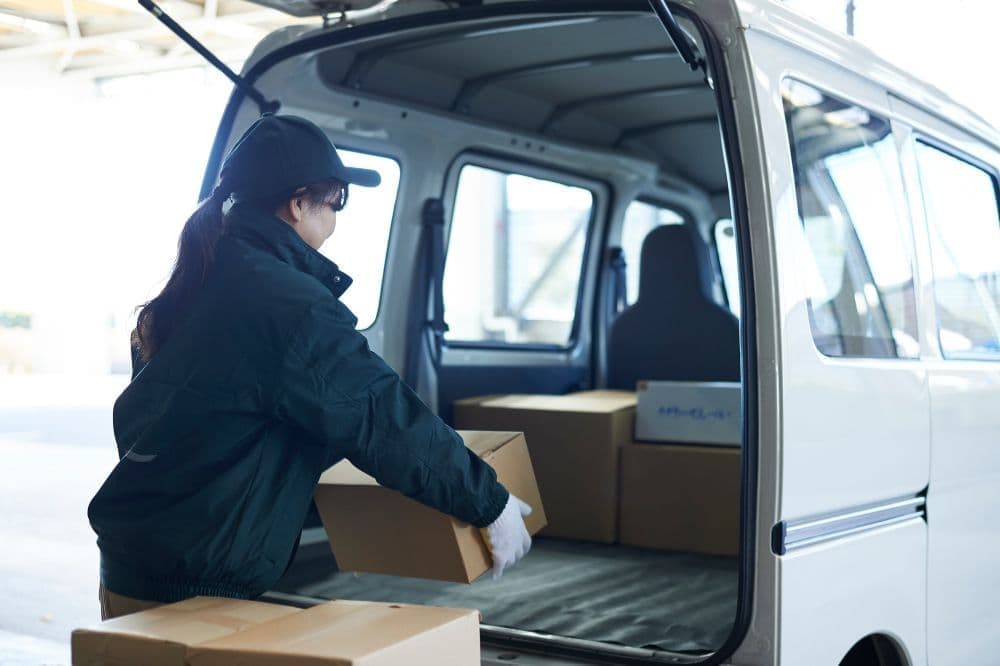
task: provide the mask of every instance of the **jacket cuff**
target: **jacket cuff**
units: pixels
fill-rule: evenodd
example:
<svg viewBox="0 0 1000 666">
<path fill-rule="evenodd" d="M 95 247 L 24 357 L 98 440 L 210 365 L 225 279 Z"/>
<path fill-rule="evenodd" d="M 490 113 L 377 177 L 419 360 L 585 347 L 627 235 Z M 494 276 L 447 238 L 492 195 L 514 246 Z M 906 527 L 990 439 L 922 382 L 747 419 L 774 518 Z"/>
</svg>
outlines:
<svg viewBox="0 0 1000 666">
<path fill-rule="evenodd" d="M 481 515 L 481 520 L 474 525 L 477 527 L 484 528 L 489 526 L 499 517 L 507 503 L 509 496 L 509 492 L 500 482 L 496 482 L 493 487 L 486 508 Z"/>
</svg>

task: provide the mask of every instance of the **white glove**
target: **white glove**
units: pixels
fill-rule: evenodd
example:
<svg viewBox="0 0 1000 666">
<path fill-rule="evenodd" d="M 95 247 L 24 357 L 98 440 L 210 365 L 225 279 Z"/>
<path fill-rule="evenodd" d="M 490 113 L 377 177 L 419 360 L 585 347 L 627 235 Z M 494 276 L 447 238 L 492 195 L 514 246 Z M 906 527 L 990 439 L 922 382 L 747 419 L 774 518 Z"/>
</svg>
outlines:
<svg viewBox="0 0 1000 666">
<path fill-rule="evenodd" d="M 532 541 L 524 522 L 524 517 L 533 512 L 530 506 L 511 493 L 507 502 L 499 517 L 482 531 L 493 558 L 493 580 L 498 579 L 506 568 L 512 566 L 524 556 L 530 549 Z"/>
</svg>

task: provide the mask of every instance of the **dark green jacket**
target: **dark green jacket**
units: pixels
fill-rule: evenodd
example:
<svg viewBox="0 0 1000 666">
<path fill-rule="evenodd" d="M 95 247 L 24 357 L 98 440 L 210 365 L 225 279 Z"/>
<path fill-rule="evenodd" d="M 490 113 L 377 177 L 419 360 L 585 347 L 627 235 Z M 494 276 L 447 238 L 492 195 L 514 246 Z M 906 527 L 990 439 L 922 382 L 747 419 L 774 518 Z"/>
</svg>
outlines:
<svg viewBox="0 0 1000 666">
<path fill-rule="evenodd" d="M 266 591 L 279 579 L 292 555 L 320 472 L 345 457 L 385 485 L 471 524 L 485 526 L 497 518 L 509 496 L 491 468 L 466 449 L 458 435 L 427 408 L 355 331 L 356 317 L 338 300 L 351 280 L 278 218 L 239 206 L 231 214 L 227 232 L 219 242 L 216 261 L 204 287 L 161 348 L 138 373 L 114 405 L 114 429 L 121 459 L 87 510 L 101 550 L 101 580 L 112 592 L 135 598 L 169 602 L 197 595 L 252 598 Z"/>
</svg>

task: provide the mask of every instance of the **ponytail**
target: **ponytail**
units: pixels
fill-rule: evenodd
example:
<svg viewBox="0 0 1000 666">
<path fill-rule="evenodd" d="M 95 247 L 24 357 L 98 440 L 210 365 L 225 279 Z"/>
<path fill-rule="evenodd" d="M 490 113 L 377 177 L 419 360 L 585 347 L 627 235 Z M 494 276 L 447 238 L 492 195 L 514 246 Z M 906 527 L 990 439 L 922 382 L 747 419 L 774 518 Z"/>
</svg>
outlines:
<svg viewBox="0 0 1000 666">
<path fill-rule="evenodd" d="M 220 183 L 206 200 L 202 201 L 183 227 L 178 243 L 178 254 L 171 274 L 161 293 L 140 307 L 133 343 L 144 361 L 148 361 L 164 343 L 169 336 L 177 319 L 184 311 L 191 299 L 204 284 L 207 275 L 214 262 L 216 245 L 223 232 L 224 224 L 222 206 L 230 194 Z"/>
</svg>

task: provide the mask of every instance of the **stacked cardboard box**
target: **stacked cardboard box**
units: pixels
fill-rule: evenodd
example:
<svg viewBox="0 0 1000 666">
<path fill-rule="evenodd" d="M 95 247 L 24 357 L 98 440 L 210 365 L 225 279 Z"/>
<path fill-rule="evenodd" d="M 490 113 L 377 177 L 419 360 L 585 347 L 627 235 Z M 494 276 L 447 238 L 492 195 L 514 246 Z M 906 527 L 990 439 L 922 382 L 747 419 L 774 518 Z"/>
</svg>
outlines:
<svg viewBox="0 0 1000 666">
<path fill-rule="evenodd" d="M 421 504 L 395 491 L 379 486 L 375 479 L 344 461 L 326 471 L 321 477 L 315 493 L 315 501 L 340 569 L 470 583 L 492 566 L 492 559 L 479 529 Z M 524 519 L 529 533 L 535 534 L 546 525 L 546 508 L 541 500 L 525 438 L 520 432 L 460 432 L 467 446 L 495 469 L 499 481 L 509 490 L 532 507 L 532 513 Z"/>
<path fill-rule="evenodd" d="M 71 641 L 73 666 L 144 664 L 150 666 L 186 666 L 189 647 L 240 632 L 250 630 L 256 626 L 299 612 L 296 608 L 259 602 L 208 597 L 198 597 L 184 601 L 113 619 L 91 627 L 73 631 Z"/>
<path fill-rule="evenodd" d="M 525 434 L 548 523 L 542 535 L 608 543 L 616 542 L 619 475 L 619 449 L 631 441 L 636 400 L 635 393 L 619 391 L 589 391 L 566 395 L 513 395 L 478 397 L 455 401 L 454 418 L 457 427 L 487 430 L 520 430 Z"/>
<path fill-rule="evenodd" d="M 622 449 L 621 469 L 620 538 L 622 543 L 643 547 L 733 556 L 738 553 L 740 483 L 741 389 L 739 382 L 710 382 L 639 381 L 636 427 L 636 439 L 657 444 L 632 443 Z"/>
<path fill-rule="evenodd" d="M 620 541 L 624 544 L 656 549 L 734 556 L 738 553 L 740 470 L 740 449 L 729 447 L 633 443 L 621 449 Z"/>
<path fill-rule="evenodd" d="M 590 391 L 560 396 L 526 395 L 485 396 L 456 401 L 454 411 L 457 426 L 470 428 L 524 430 L 549 523 L 542 535 L 661 549 L 733 556 L 738 552 L 740 461 L 739 440 L 732 437 L 734 416 L 738 426 L 739 385 L 650 382 L 642 384 L 646 394 L 639 394 L 648 404 L 676 406 L 678 413 L 661 414 L 658 439 L 663 439 L 664 427 L 677 434 L 677 439 L 650 444 L 635 441 L 637 393 L 617 391 Z"/>
<path fill-rule="evenodd" d="M 385 666 L 405 663 L 417 666 L 479 664 L 480 657 L 478 612 L 474 610 L 356 601 L 334 601 L 304 610 L 251 601 L 199 597 L 110 620 L 89 628 L 72 632 L 72 663 L 76 666 L 112 666 L 140 664 L 147 666 L 227 666 L 231 664 L 301 666 Z"/>
</svg>

